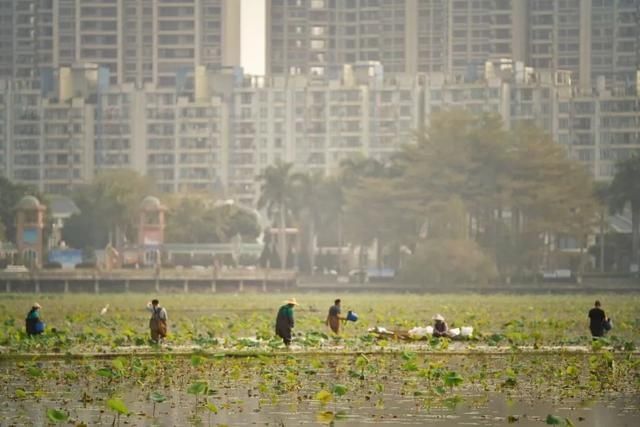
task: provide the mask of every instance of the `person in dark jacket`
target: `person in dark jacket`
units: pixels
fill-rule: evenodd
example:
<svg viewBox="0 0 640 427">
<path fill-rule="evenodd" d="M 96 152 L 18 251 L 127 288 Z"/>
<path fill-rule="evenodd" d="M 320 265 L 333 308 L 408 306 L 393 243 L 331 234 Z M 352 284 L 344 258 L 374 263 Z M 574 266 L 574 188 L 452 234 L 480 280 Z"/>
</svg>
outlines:
<svg viewBox="0 0 640 427">
<path fill-rule="evenodd" d="M 596 300 L 593 308 L 589 311 L 588 316 L 590 320 L 590 326 L 589 326 L 593 339 L 595 340 L 599 337 L 603 337 L 605 332 L 604 324 L 607 319 L 605 312 L 601 308 L 601 304 L 599 300 Z"/>
<path fill-rule="evenodd" d="M 43 333 L 44 329 L 42 321 L 40 317 L 40 310 L 41 306 L 36 302 L 33 305 L 26 318 L 26 333 L 29 335 L 37 335 Z"/>
<path fill-rule="evenodd" d="M 433 333 L 433 337 L 449 337 L 448 326 L 444 318 L 441 314 L 437 314 L 431 319 L 434 320 Z"/>
<path fill-rule="evenodd" d="M 288 347 L 290 345 L 292 337 L 292 330 L 294 326 L 294 314 L 293 309 L 297 304 L 296 298 L 291 298 L 285 302 L 285 304 L 279 308 L 276 320 L 275 331 L 276 335 L 283 339 L 284 344 Z"/>
</svg>

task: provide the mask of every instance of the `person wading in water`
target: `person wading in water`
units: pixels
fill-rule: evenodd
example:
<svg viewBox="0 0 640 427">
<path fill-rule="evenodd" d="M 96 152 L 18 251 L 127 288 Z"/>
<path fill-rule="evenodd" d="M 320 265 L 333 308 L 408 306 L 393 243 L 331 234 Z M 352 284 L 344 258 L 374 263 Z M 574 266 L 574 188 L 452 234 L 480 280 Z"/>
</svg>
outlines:
<svg viewBox="0 0 640 427">
<path fill-rule="evenodd" d="M 336 299 L 333 306 L 330 307 L 326 321 L 326 325 L 330 327 L 330 328 L 335 334 L 339 334 L 340 332 L 341 321 L 345 321 L 347 319 L 341 316 L 341 299 Z"/>
<path fill-rule="evenodd" d="M 168 318 L 166 309 L 160 306 L 158 301 L 159 300 L 155 299 L 147 304 L 147 310 L 152 313 L 149 323 L 151 338 L 155 343 L 159 343 L 166 337 L 167 333 L 167 322 Z"/>
<path fill-rule="evenodd" d="M 293 309 L 297 304 L 296 298 L 291 298 L 284 303 L 280 308 L 277 315 L 275 329 L 276 335 L 283 339 L 284 344 L 288 347 L 290 345 L 292 338 L 292 330 L 294 326 L 294 314 Z"/>
<path fill-rule="evenodd" d="M 605 325 L 608 321 L 605 312 L 601 308 L 601 304 L 599 300 L 596 300 L 593 308 L 589 310 L 588 316 L 590 320 L 590 325 L 589 327 L 592 335 L 593 341 L 600 337 L 603 337 L 605 333 Z"/>
</svg>

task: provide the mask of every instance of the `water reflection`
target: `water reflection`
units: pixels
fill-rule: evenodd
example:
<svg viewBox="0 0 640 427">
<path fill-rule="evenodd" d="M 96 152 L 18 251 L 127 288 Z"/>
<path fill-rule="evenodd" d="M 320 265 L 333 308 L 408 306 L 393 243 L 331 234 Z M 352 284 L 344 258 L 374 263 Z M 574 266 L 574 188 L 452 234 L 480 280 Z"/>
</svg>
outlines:
<svg viewBox="0 0 640 427">
<path fill-rule="evenodd" d="M 458 371 L 466 379 L 459 386 L 440 390 L 434 387 L 442 378 L 428 378 L 424 371 L 431 361 L 419 361 L 422 371 L 410 371 L 404 359 L 397 355 L 369 357 L 372 368 L 362 379 L 351 370 L 355 364 L 354 358 L 327 357 L 323 358 L 293 357 L 212 360 L 196 369 L 188 360 L 144 361 L 140 366 L 149 368 L 150 376 L 137 377 L 133 370 L 113 378 L 96 377 L 96 371 L 103 365 L 110 366 L 111 361 L 35 362 L 44 375 L 35 377 L 28 375 L 28 363 L 0 362 L 0 425 L 47 425 L 46 411 L 52 407 L 67 412 L 74 424 L 113 425 L 114 416 L 105 403 L 113 395 L 121 396 L 132 414 L 121 418 L 121 425 L 147 426 L 208 425 L 316 425 L 331 424 L 349 426 L 393 425 L 492 426 L 497 425 L 542 426 L 550 414 L 562 420 L 569 419 L 574 425 L 587 427 L 640 426 L 640 392 L 624 380 L 610 389 L 596 393 L 583 393 L 584 388 L 571 389 L 570 384 L 548 376 L 536 359 L 508 357 L 470 360 L 458 357 L 445 357 L 435 363 Z M 196 396 L 186 393 L 189 384 L 197 379 L 205 379 L 212 386 L 208 396 L 200 396 L 196 412 Z M 349 390 L 344 396 L 334 395 L 323 405 L 316 396 L 319 390 L 328 390 L 339 381 Z M 515 386 L 504 388 L 505 368 L 512 365 L 530 376 L 520 376 Z M 155 418 L 149 394 L 157 390 L 167 397 L 166 401 L 156 405 Z M 582 357 L 572 359 L 559 355 L 556 365 L 568 364 L 581 368 Z M 637 364 L 631 359 L 627 379 L 632 382 L 637 376 Z M 219 409 L 214 414 L 203 406 L 205 398 Z M 487 370 L 486 376 L 474 378 L 483 369 Z M 26 396 L 19 396 L 18 389 L 23 390 Z M 581 379 L 589 378 L 588 369 Z"/>
</svg>

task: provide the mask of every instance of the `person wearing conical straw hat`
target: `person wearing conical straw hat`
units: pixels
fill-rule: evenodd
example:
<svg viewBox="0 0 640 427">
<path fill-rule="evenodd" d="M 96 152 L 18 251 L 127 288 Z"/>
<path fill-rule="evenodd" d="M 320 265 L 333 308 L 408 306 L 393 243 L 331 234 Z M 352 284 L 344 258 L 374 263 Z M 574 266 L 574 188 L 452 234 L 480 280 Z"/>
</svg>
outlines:
<svg viewBox="0 0 640 427">
<path fill-rule="evenodd" d="M 40 312 L 41 307 L 39 303 L 34 303 L 25 320 L 26 324 L 26 333 L 31 336 L 32 335 L 37 335 L 43 333 L 44 329 L 44 324 L 41 319 Z"/>
<path fill-rule="evenodd" d="M 279 309 L 276 320 L 275 331 L 276 335 L 283 339 L 284 344 L 288 347 L 290 345 L 292 338 L 292 330 L 294 326 L 294 307 L 298 304 L 295 298 L 289 298 Z"/>
<path fill-rule="evenodd" d="M 435 322 L 433 328 L 433 337 L 449 337 L 448 327 L 445 321 L 445 318 L 441 314 L 437 314 L 433 316 L 432 320 Z"/>
</svg>

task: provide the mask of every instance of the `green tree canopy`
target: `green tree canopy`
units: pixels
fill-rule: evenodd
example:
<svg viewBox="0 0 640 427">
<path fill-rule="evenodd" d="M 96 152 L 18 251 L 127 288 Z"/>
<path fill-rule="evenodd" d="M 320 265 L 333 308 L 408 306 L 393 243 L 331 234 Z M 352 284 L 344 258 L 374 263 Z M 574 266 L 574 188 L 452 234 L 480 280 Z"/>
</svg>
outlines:
<svg viewBox="0 0 640 427">
<path fill-rule="evenodd" d="M 139 206 L 144 197 L 153 193 L 154 189 L 152 181 L 132 170 L 123 169 L 100 172 L 90 184 L 79 186 L 72 196 L 81 213 L 70 218 L 65 225 L 63 232 L 63 237 L 70 246 L 80 248 L 90 247 L 99 248 L 106 246 L 111 235 L 114 243 L 118 245 L 125 241 L 135 241 L 135 235 L 138 219 Z"/>
<path fill-rule="evenodd" d="M 425 255 L 437 247 L 434 241 L 456 253 L 466 247 L 475 261 L 469 265 L 481 266 L 485 273 L 477 277 L 491 277 L 496 265 L 502 274 L 531 273 L 549 265 L 556 241 L 564 237 L 574 237 L 582 252 L 586 247 L 586 235 L 597 225 L 599 208 L 591 178 L 582 165 L 569 159 L 565 150 L 541 130 L 528 125 L 508 130 L 497 114 L 474 114 L 459 110 L 433 114 L 430 127 L 424 130 L 385 163 L 374 159 L 356 156 L 342 161 L 339 172 L 332 177 L 293 173 L 291 164 L 280 163 L 266 168 L 260 176 L 261 194 L 259 205 L 282 225 L 289 223 L 298 225 L 311 237 L 316 229 L 323 241 L 343 242 L 343 238 L 361 248 L 377 240 L 379 250 L 395 254 L 396 265 L 400 263 L 400 252 Z M 322 235 L 336 235 L 337 239 L 322 239 Z"/>
<path fill-rule="evenodd" d="M 16 212 L 15 207 L 22 198 L 27 195 L 33 195 L 39 199 L 41 203 L 47 204 L 46 202 L 36 189 L 26 185 L 18 183 L 13 183 L 4 176 L 0 176 L 0 242 L 4 239 L 14 242 L 16 238 L 15 217 Z"/>
<path fill-rule="evenodd" d="M 273 220 L 277 220 L 278 227 L 279 231 L 278 236 L 278 245 L 279 259 L 282 260 L 282 269 L 289 265 L 287 260 L 289 249 L 287 245 L 286 234 L 285 229 L 292 218 L 292 210 L 295 204 L 294 197 L 295 192 L 293 188 L 293 164 L 278 161 L 275 165 L 271 165 L 264 169 L 257 179 L 260 183 L 260 196 L 258 202 L 258 209 L 265 209 L 268 217 Z"/>
<path fill-rule="evenodd" d="M 487 114 L 476 115 L 463 111 L 451 111 L 435 114 L 432 118 L 432 125 L 403 148 L 384 169 L 387 176 L 363 178 L 353 171 L 377 169 L 351 166 L 345 193 L 349 235 L 351 241 L 367 243 L 374 238 L 381 239 L 384 235 L 400 237 L 405 245 L 413 247 L 425 239 L 442 239 L 444 234 L 456 232 L 445 239 L 472 239 L 498 265 L 504 274 L 511 274 L 512 269 L 535 271 L 547 262 L 552 240 L 564 235 L 576 236 L 582 248 L 586 243 L 586 235 L 597 222 L 597 201 L 593 196 L 593 182 L 580 163 L 569 160 L 564 149 L 543 132 L 533 126 L 524 126 L 511 131 L 506 130 L 499 116 Z M 452 204 L 463 207 L 465 221 L 461 224 L 458 217 L 455 229 L 441 222 Z"/>
<path fill-rule="evenodd" d="M 620 213 L 628 206 L 631 212 L 632 228 L 632 258 L 634 263 L 640 264 L 640 156 L 636 155 L 618 163 L 616 169 L 616 173 L 612 182 L 608 190 L 608 198 L 611 209 L 615 212 Z"/>
<path fill-rule="evenodd" d="M 165 241 L 179 243 L 212 243 L 227 242 L 236 235 L 240 235 L 244 241 L 255 241 L 261 231 L 256 214 L 232 203 L 218 203 L 208 194 L 181 194 L 173 195 L 167 198 L 167 204 L 168 208 L 165 235 Z"/>
</svg>

